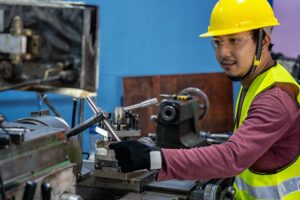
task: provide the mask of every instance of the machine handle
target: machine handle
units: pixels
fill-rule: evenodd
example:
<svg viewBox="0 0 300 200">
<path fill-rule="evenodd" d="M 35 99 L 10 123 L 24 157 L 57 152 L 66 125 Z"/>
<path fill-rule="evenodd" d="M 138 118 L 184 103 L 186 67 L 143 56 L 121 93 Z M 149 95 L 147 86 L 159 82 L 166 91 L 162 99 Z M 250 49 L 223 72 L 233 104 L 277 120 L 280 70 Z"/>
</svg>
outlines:
<svg viewBox="0 0 300 200">
<path fill-rule="evenodd" d="M 36 182 L 34 181 L 27 181 L 26 184 L 24 193 L 23 198 L 23 200 L 33 200 L 34 198 L 34 196 L 36 188 Z"/>
<path fill-rule="evenodd" d="M 202 111 L 202 112 L 199 117 L 199 119 L 202 119 L 207 113 L 209 109 L 209 100 L 207 96 L 203 91 L 198 88 L 193 87 L 189 87 L 184 89 L 179 92 L 179 95 L 186 95 L 192 93 L 196 94 L 200 97 L 203 98 L 204 102 L 204 104 L 202 104 L 199 106 L 199 110 Z"/>
<path fill-rule="evenodd" d="M 42 200 L 51 200 L 51 191 L 52 189 L 50 184 L 48 183 L 42 183 L 41 188 L 41 190 Z"/>
<path fill-rule="evenodd" d="M 101 115 L 102 117 L 101 121 L 102 120 L 106 127 L 114 138 L 116 139 L 116 141 L 120 142 L 121 140 L 112 127 L 104 115 L 101 111 L 92 100 L 90 97 L 87 97 L 86 100 L 90 107 L 91 107 L 93 111 L 96 115 Z"/>
<path fill-rule="evenodd" d="M 124 106 L 124 111 L 127 111 L 137 109 L 142 108 L 153 105 L 157 104 L 158 102 L 157 98 L 151 98 L 153 99 L 149 99 L 136 104 L 125 107 Z"/>
</svg>

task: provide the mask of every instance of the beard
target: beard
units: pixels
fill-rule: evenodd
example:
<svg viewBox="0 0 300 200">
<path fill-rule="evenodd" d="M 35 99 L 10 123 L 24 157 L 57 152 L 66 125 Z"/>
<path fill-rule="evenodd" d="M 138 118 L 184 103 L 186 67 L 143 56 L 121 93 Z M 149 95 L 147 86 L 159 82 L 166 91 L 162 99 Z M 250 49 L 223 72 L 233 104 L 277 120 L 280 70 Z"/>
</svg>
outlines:
<svg viewBox="0 0 300 200">
<path fill-rule="evenodd" d="M 234 76 L 226 74 L 227 77 L 231 80 L 235 82 L 236 82 L 247 79 L 248 78 L 253 74 L 256 68 L 256 66 L 252 65 L 251 67 L 245 75 L 239 76 Z"/>
<path fill-rule="evenodd" d="M 240 81 L 242 78 L 242 77 L 237 76 L 233 76 L 227 75 L 227 76 L 231 81 L 236 82 Z"/>
</svg>

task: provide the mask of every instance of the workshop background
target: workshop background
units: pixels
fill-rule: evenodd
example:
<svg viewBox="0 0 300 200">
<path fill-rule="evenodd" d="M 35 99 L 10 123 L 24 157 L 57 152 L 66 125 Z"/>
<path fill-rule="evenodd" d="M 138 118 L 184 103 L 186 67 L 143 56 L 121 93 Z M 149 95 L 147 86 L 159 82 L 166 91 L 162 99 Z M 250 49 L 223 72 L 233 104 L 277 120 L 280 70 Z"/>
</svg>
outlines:
<svg viewBox="0 0 300 200">
<path fill-rule="evenodd" d="M 122 78 L 130 76 L 163 75 L 205 73 L 222 71 L 215 59 L 210 43 L 210 39 L 199 39 L 198 34 L 206 32 L 209 21 L 210 13 L 217 0 L 135 0 L 85 0 L 86 3 L 100 6 L 100 30 L 99 83 L 97 105 L 106 111 L 111 112 L 117 106 L 122 105 Z M 300 38 L 300 29 L 296 21 L 299 17 L 300 0 L 275 0 L 270 1 L 281 24 L 280 28 L 275 28 L 273 34 L 274 51 L 282 53 L 286 56 L 295 57 L 299 56 L 300 48 L 297 42 Z M 0 93 L 0 113 L 4 115 L 9 122 L 20 118 L 29 116 L 30 112 L 42 109 L 47 109 L 35 92 L 9 91 Z M 47 94 L 53 105 L 63 116 L 70 125 L 72 108 L 72 98 L 67 96 L 52 94 Z M 93 114 L 86 105 L 85 119 Z M 236 99 L 238 84 L 234 84 L 234 99 Z M 84 142 L 83 150 L 87 148 L 87 142 Z"/>
</svg>

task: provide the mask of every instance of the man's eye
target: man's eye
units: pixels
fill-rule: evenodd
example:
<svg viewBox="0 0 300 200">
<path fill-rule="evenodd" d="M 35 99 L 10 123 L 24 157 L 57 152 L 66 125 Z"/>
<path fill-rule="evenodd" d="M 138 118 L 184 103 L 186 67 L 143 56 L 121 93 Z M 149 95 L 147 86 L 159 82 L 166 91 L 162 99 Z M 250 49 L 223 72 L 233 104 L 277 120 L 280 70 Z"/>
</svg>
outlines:
<svg viewBox="0 0 300 200">
<path fill-rule="evenodd" d="M 214 45 L 219 46 L 220 46 L 221 42 L 220 40 L 213 40 Z"/>
<path fill-rule="evenodd" d="M 241 43 L 242 42 L 242 38 L 230 38 L 229 41 L 231 44 Z"/>
</svg>

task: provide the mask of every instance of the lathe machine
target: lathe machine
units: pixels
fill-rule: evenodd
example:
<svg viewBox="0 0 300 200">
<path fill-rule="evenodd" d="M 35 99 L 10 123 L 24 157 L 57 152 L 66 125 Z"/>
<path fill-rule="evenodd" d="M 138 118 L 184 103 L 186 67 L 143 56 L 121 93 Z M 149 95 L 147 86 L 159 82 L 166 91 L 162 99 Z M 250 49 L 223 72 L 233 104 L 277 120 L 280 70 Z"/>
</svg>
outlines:
<svg viewBox="0 0 300 200">
<path fill-rule="evenodd" d="M 206 199 L 231 199 L 233 192 L 231 185 L 231 180 L 193 180 L 181 181 L 175 180 L 159 182 L 155 181 L 156 171 L 143 170 L 130 173 L 122 173 L 117 164 L 112 150 L 107 148 L 110 143 L 128 139 L 137 139 L 145 144 L 171 148 L 188 148 L 207 145 L 212 142 L 217 143 L 225 141 L 229 136 L 217 137 L 210 133 L 200 131 L 195 122 L 203 118 L 208 110 L 209 105 L 207 96 L 198 88 L 186 88 L 176 94 L 166 94 L 126 107 L 119 106 L 113 112 L 105 112 L 94 103 L 93 96 L 97 95 L 98 79 L 98 6 L 69 2 L 28 0 L 18 1 L 0 0 L 0 92 L 17 89 L 37 92 L 49 109 L 35 112 L 30 116 L 12 121 L 7 121 L 4 116 L 0 114 L 0 200 L 34 200 L 119 199 L 156 199 Z M 46 97 L 47 92 L 67 95 L 74 99 L 72 116 L 75 116 L 77 100 L 87 102 L 94 115 L 78 124 L 68 125 Z M 102 139 L 95 142 L 96 150 L 94 159 L 84 157 L 78 135 L 94 125 L 101 131 Z M 157 125 L 156 133 L 152 133 L 142 138 L 139 123 L 139 115 L 135 114 L 135 109 L 142 109 L 147 106 L 159 106 L 160 110 L 152 119 Z M 200 98 L 204 99 L 204 103 L 200 103 Z M 55 115 L 50 115 L 50 111 Z"/>
</svg>

